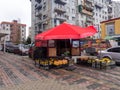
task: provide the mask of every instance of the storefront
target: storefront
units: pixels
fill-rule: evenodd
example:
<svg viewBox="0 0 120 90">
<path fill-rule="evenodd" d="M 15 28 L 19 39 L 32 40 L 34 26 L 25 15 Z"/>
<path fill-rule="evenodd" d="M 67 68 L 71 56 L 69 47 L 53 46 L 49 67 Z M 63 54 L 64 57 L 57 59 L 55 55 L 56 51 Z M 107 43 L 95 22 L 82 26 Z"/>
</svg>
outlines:
<svg viewBox="0 0 120 90">
<path fill-rule="evenodd" d="M 69 62 L 65 57 L 80 56 L 81 54 L 80 48 L 81 46 L 80 42 L 80 38 L 83 38 L 94 35 L 97 31 L 93 26 L 91 26 L 84 28 L 78 26 L 72 25 L 65 23 L 64 23 L 60 25 L 51 29 L 40 34 L 36 35 L 35 40 L 35 44 L 37 48 L 36 53 L 38 54 L 39 51 L 40 54 L 38 55 L 35 54 L 37 58 L 40 58 L 41 59 L 46 58 L 50 60 L 47 60 L 48 64 L 52 63 L 53 64 L 55 63 L 51 61 L 56 61 L 58 63 L 56 64 L 62 65 L 60 64 L 64 62 L 60 62 L 63 61 L 67 62 L 66 64 L 70 63 Z M 45 54 L 47 55 L 42 55 Z M 40 61 L 42 60 L 38 60 Z M 52 60 L 51 59 L 52 57 Z"/>
</svg>

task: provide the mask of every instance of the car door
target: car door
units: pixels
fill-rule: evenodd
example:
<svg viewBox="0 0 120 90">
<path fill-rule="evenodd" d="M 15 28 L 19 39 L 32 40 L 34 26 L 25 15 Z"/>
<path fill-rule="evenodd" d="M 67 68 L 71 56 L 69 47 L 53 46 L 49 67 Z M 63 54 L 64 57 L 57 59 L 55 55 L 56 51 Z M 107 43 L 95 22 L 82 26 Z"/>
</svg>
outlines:
<svg viewBox="0 0 120 90">
<path fill-rule="evenodd" d="M 120 62 L 120 47 L 115 47 L 113 48 L 112 48 L 108 50 L 109 54 L 112 58 L 114 60 L 118 62 Z"/>
</svg>

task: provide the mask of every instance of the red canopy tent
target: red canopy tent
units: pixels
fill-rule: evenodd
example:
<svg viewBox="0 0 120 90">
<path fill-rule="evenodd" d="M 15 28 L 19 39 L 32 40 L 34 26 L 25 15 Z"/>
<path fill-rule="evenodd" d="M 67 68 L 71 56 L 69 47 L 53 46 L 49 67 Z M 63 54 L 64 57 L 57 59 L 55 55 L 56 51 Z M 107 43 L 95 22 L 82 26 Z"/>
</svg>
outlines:
<svg viewBox="0 0 120 90">
<path fill-rule="evenodd" d="M 60 24 L 60 25 L 53 28 L 37 35 L 35 36 L 35 40 L 43 40 L 58 39 L 78 39 L 83 38 L 94 35 L 97 31 L 93 26 L 91 26 L 84 28 L 74 25 L 66 24 L 68 23 L 62 23 L 64 24 Z"/>
</svg>

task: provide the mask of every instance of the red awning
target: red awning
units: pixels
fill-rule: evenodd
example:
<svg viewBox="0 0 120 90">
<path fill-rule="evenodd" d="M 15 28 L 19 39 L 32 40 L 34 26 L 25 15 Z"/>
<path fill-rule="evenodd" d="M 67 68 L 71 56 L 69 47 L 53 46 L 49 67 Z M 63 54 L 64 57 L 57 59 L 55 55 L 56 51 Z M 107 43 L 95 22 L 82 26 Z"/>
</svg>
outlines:
<svg viewBox="0 0 120 90">
<path fill-rule="evenodd" d="M 60 25 L 53 28 L 37 35 L 35 37 L 36 40 L 43 40 L 58 39 L 78 39 L 83 38 L 94 35 L 97 31 L 93 26 L 88 26 L 90 27 L 83 28 L 79 26 L 67 24 L 68 23 L 62 23 L 64 24 L 60 24 Z"/>
</svg>

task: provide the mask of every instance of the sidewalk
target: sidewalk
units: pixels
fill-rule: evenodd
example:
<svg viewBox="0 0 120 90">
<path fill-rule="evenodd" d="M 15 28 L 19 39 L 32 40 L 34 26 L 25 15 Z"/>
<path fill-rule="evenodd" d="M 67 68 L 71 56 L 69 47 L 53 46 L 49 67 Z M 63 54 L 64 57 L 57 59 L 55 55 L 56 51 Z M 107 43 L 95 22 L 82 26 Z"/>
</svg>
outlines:
<svg viewBox="0 0 120 90">
<path fill-rule="evenodd" d="M 76 70 L 70 71 L 68 71 L 64 69 L 53 69 L 48 71 L 41 68 L 35 67 L 34 62 L 34 61 L 25 56 L 25 57 L 7 53 L 0 52 L 0 90 L 120 90 L 119 88 L 120 84 L 120 67 L 116 67 L 111 69 L 105 70 L 98 70 L 91 68 L 79 65 L 74 65 L 75 69 Z"/>
</svg>

